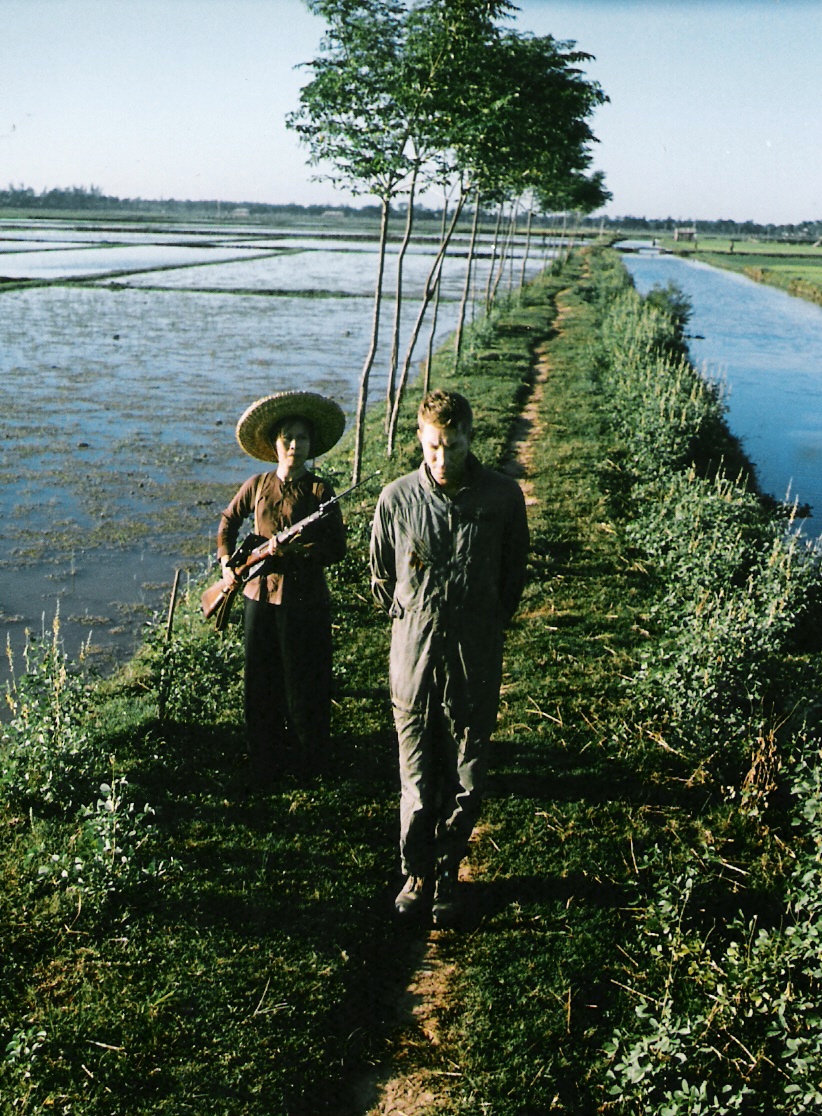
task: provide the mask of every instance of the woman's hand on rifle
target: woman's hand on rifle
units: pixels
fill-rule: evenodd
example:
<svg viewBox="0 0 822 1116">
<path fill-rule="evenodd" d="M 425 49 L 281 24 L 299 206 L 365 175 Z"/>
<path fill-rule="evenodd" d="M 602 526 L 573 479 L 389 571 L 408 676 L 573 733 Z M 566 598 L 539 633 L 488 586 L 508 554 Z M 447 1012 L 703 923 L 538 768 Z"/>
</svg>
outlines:
<svg viewBox="0 0 822 1116">
<path fill-rule="evenodd" d="M 268 546 L 268 553 L 273 557 L 283 557 L 285 556 L 301 558 L 307 557 L 313 546 L 312 543 L 304 541 L 301 535 L 296 535 L 282 543 L 278 542 L 277 537 L 272 537 Z"/>
<path fill-rule="evenodd" d="M 230 556 L 225 554 L 221 559 L 222 578 L 225 584 L 229 587 L 233 586 L 238 580 L 237 574 L 235 572 L 229 564 Z"/>
</svg>

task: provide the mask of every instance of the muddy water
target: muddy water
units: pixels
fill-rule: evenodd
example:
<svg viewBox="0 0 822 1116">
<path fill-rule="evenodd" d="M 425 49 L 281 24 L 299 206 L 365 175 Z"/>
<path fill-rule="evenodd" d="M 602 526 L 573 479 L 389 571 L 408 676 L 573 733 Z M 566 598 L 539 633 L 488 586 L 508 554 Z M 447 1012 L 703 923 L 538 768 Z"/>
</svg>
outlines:
<svg viewBox="0 0 822 1116">
<path fill-rule="evenodd" d="M 0 292 L 0 508 L 4 544 L 0 553 L 0 637 L 8 636 L 18 662 L 25 631 L 49 632 L 58 610 L 65 649 L 74 657 L 83 643 L 103 669 L 133 652 L 146 619 L 165 608 L 176 568 L 201 570 L 211 561 L 219 512 L 242 481 L 257 468 L 233 439 L 236 418 L 254 398 L 281 390 L 304 388 L 330 393 L 353 417 L 359 376 L 370 333 L 375 245 L 357 238 L 322 238 L 230 228 L 154 234 L 127 227 L 76 231 L 70 226 L 0 221 L 0 276 L 50 278 L 50 285 Z M 446 273 L 438 336 L 441 341 L 454 326 L 462 269 L 455 260 Z M 410 307 L 422 288 L 433 248 L 417 243 L 406 267 L 405 291 Z M 383 344 L 372 377 L 372 400 L 383 397 L 388 353 Z M 529 275 L 539 268 L 542 258 L 533 256 Z"/>
<path fill-rule="evenodd" d="M 732 273 L 665 255 L 639 254 L 623 257 L 640 293 L 673 280 L 691 298 L 693 305 L 689 346 L 693 360 L 710 376 L 726 384 L 729 425 L 753 463 L 762 489 L 778 499 L 795 499 L 812 507 L 812 517 L 804 526 L 807 533 L 817 537 L 822 531 L 822 308 Z"/>
</svg>

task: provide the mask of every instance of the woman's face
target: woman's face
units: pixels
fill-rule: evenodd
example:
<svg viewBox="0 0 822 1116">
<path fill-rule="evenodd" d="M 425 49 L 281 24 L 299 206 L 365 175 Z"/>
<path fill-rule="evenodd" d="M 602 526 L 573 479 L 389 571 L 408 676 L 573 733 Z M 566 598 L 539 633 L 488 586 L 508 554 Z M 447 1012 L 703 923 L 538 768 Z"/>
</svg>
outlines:
<svg viewBox="0 0 822 1116">
<path fill-rule="evenodd" d="M 275 446 L 279 466 L 291 472 L 297 471 L 302 469 L 311 452 L 311 434 L 307 423 L 299 419 L 293 419 L 285 422 L 276 435 Z"/>
</svg>

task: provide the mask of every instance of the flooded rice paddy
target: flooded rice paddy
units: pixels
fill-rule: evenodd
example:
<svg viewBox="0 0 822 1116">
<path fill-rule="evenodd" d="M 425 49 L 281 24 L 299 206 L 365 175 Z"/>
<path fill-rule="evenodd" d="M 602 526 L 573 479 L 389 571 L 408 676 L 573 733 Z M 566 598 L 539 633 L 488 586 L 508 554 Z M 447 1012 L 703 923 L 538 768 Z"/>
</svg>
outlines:
<svg viewBox="0 0 822 1116">
<path fill-rule="evenodd" d="M 214 247 L 191 247 L 180 245 L 135 245 L 126 247 L 90 246 L 81 247 L 51 246 L 45 251 L 41 245 L 37 251 L 4 251 L 0 257 L 0 274 L 3 278 L 38 280 L 80 278 L 91 276 L 117 274 L 152 268 L 171 268 L 198 263 L 240 259 L 253 253 L 253 249 Z"/>
<path fill-rule="evenodd" d="M 235 443 L 235 420 L 254 398 L 295 387 L 325 392 L 337 399 L 351 419 L 370 333 L 376 244 L 372 238 L 223 226 L 150 230 L 129 225 L 0 221 L 0 279 L 12 283 L 0 292 L 0 505 L 4 544 L 0 558 L 0 629 L 18 656 L 26 630 L 49 632 L 58 609 L 65 648 L 74 657 L 83 644 L 103 670 L 132 653 L 146 620 L 165 606 L 176 568 L 200 570 L 211 560 L 219 511 L 256 465 Z M 417 242 L 404 265 L 407 336 L 435 249 L 431 243 Z M 444 274 L 437 335 L 440 342 L 454 328 L 465 260 L 450 260 Z M 383 398 L 388 357 L 386 324 L 371 383 L 371 399 Z M 528 264 L 529 277 L 544 264 L 544 255 L 537 250 Z M 386 292 L 393 291 L 395 254 L 387 269 Z M 385 322 L 394 314 L 389 300 Z"/>
</svg>

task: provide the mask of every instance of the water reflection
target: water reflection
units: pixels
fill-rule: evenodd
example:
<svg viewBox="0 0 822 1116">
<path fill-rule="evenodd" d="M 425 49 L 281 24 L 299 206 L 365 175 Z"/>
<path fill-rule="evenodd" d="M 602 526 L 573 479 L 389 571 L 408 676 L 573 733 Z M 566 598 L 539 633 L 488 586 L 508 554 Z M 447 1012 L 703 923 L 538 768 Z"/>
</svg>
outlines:
<svg viewBox="0 0 822 1116">
<path fill-rule="evenodd" d="M 727 381 L 728 423 L 755 465 L 762 489 L 779 499 L 788 497 L 811 505 L 815 520 L 808 525 L 815 534 L 822 531 L 822 308 L 733 273 L 668 255 L 630 254 L 623 258 L 641 294 L 657 284 L 677 283 L 693 302 L 690 348 L 693 360 L 709 374 Z"/>
</svg>

